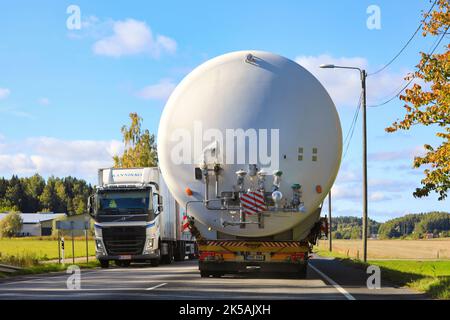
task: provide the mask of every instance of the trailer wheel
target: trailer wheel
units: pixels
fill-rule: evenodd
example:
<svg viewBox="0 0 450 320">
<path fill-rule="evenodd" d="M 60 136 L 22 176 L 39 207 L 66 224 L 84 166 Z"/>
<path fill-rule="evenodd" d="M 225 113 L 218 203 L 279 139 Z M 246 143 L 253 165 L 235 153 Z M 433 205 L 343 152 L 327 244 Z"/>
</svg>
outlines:
<svg viewBox="0 0 450 320">
<path fill-rule="evenodd" d="M 99 260 L 101 268 L 108 268 L 109 266 L 109 260 Z"/>
</svg>

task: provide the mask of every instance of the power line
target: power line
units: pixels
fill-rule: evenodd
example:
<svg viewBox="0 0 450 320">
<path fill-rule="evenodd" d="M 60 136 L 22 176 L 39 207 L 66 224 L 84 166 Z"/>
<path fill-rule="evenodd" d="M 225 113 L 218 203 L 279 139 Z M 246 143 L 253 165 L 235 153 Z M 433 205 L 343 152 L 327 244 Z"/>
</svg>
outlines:
<svg viewBox="0 0 450 320">
<path fill-rule="evenodd" d="M 354 115 L 353 121 L 350 127 L 345 140 L 344 142 L 344 146 L 347 141 L 347 144 L 345 148 L 345 152 L 344 153 L 343 158 L 345 158 L 351 142 L 356 125 L 361 107 L 362 101 L 362 92 Z"/>
<path fill-rule="evenodd" d="M 362 96 L 362 92 L 360 95 L 358 104 L 355 110 L 353 118 L 351 122 L 351 124 L 347 133 L 344 140 L 343 144 L 345 145 L 350 135 L 350 133 L 355 122 L 356 122 L 356 118 L 360 102 L 361 102 Z"/>
<path fill-rule="evenodd" d="M 368 106 L 371 107 L 379 107 L 387 104 L 396 98 L 400 96 L 405 89 L 413 82 L 416 77 L 412 75 L 412 77 L 407 83 L 407 84 L 402 87 L 401 90 L 389 99 L 380 104 Z M 433 55 L 436 50 L 439 46 L 446 34 L 449 28 L 448 26 L 439 39 L 435 45 L 434 43 L 432 47 L 433 49 L 426 55 L 428 56 L 426 62 L 425 60 L 425 64 L 428 61 L 429 57 Z"/>
<path fill-rule="evenodd" d="M 438 0 L 435 0 L 431 7 L 424 18 L 424 19 L 421 20 L 419 25 L 413 34 L 406 43 L 401 49 L 388 63 L 378 70 L 372 73 L 368 74 L 368 76 L 371 76 L 379 73 L 386 69 L 386 68 L 394 62 L 407 47 L 417 34 L 421 28 L 423 23 L 424 23 L 427 18 L 436 4 Z"/>
</svg>

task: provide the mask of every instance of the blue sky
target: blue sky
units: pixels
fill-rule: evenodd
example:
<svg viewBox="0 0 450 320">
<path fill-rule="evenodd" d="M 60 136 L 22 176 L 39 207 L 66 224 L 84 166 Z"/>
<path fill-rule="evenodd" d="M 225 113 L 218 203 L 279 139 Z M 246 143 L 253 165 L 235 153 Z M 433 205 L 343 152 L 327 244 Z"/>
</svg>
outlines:
<svg viewBox="0 0 450 320">
<path fill-rule="evenodd" d="M 275 52 L 297 61 L 314 73 L 328 89 L 338 108 L 345 136 L 350 125 L 357 102 L 359 86 L 358 74 L 343 70 L 321 70 L 316 65 L 329 62 L 359 65 L 373 71 L 391 59 L 398 51 L 418 26 L 421 10 L 428 10 L 430 3 L 422 0 L 378 1 L 345 0 L 341 1 L 92 1 L 49 1 L 3 1 L 0 5 L 0 175 L 8 177 L 14 173 L 25 176 L 38 172 L 43 175 L 76 175 L 95 183 L 96 168 L 110 165 L 111 155 L 120 150 L 120 127 L 125 123 L 130 112 L 138 112 L 144 119 L 144 126 L 155 133 L 166 98 L 176 84 L 193 68 L 212 57 L 235 50 L 257 49 Z M 383 129 L 403 114 L 402 103 L 396 99 L 384 107 L 368 109 L 368 119 L 370 216 L 379 221 L 411 212 L 449 209 L 448 200 L 440 203 L 435 196 L 425 199 L 414 199 L 411 194 L 421 180 L 421 170 L 411 170 L 412 159 L 424 143 L 439 143 L 433 128 L 417 128 L 409 132 L 386 134 Z M 334 213 L 341 215 L 360 215 L 361 165 L 361 131 L 359 121 L 335 186 Z M 387 70 L 368 80 L 369 104 L 375 104 L 391 96 L 403 82 L 402 77 L 413 70 L 419 59 L 418 51 L 428 51 L 435 39 L 418 35 L 405 51 Z M 67 8 L 72 3 L 81 9 L 82 30 L 70 30 L 66 28 Z M 381 30 L 371 30 L 365 25 L 369 15 L 366 11 L 370 5 L 377 5 L 381 11 Z"/>
</svg>

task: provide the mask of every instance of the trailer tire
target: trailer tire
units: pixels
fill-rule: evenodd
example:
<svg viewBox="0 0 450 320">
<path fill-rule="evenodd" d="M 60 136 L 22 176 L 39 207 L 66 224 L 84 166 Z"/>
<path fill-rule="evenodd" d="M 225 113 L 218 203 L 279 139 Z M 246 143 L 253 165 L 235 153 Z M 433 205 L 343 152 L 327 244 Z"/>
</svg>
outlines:
<svg viewBox="0 0 450 320">
<path fill-rule="evenodd" d="M 104 269 L 108 268 L 109 266 L 109 260 L 99 260 L 101 268 Z"/>
</svg>

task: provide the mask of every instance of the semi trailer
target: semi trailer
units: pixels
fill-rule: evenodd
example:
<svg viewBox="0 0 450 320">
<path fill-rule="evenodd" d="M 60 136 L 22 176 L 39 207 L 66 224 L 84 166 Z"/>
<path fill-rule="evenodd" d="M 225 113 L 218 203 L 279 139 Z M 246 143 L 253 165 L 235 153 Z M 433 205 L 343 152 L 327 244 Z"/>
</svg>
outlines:
<svg viewBox="0 0 450 320">
<path fill-rule="evenodd" d="M 294 272 L 300 277 L 305 277 L 309 255 L 319 236 L 327 232 L 326 219 L 321 217 L 321 206 L 336 178 L 340 164 L 342 149 L 342 135 L 339 117 L 333 101 L 321 83 L 309 72 L 294 61 L 272 53 L 260 51 L 239 51 L 217 57 L 202 64 L 185 77 L 172 93 L 163 111 L 158 132 L 158 156 L 162 175 L 175 199 L 184 207 L 189 219 L 189 228 L 196 237 L 199 249 L 199 269 L 202 277 L 215 276 L 231 273 L 260 271 L 277 272 Z"/>
<path fill-rule="evenodd" d="M 157 167 L 147 168 L 114 168 L 98 169 L 98 185 L 95 189 L 95 193 L 88 198 L 88 210 L 94 220 L 96 256 L 100 263 L 102 268 L 108 268 L 110 261 L 114 261 L 116 265 L 124 267 L 129 266 L 131 262 L 147 262 L 156 267 L 161 263 L 169 264 L 174 260 L 181 261 L 187 257 L 196 258 L 196 249 L 195 240 L 189 231 L 182 228 L 184 211 L 170 193 Z"/>
</svg>

